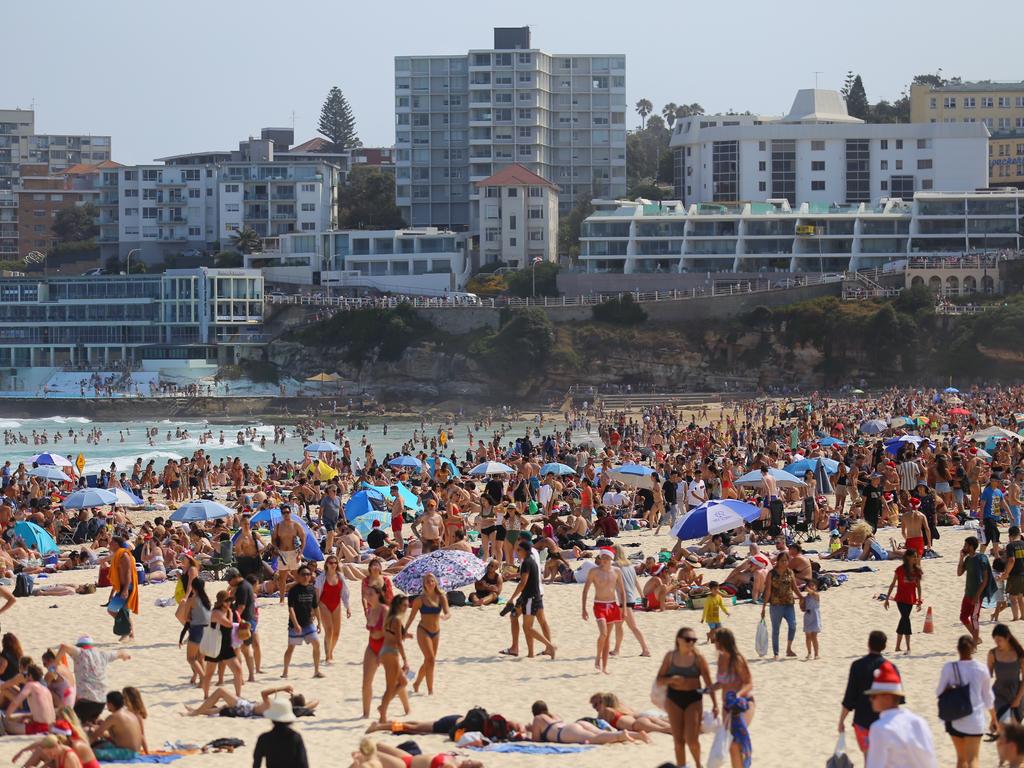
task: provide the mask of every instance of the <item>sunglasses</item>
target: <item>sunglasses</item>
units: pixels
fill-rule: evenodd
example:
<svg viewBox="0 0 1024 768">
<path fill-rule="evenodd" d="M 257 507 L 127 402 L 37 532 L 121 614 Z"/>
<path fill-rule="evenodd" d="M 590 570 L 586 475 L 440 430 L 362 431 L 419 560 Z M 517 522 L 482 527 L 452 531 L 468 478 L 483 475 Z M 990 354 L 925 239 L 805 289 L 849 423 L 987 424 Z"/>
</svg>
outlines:
<svg viewBox="0 0 1024 768">
<path fill-rule="evenodd" d="M 687 643 L 696 643 L 697 641 L 697 637 L 683 636 L 685 637 L 678 638 L 681 640 Z"/>
</svg>

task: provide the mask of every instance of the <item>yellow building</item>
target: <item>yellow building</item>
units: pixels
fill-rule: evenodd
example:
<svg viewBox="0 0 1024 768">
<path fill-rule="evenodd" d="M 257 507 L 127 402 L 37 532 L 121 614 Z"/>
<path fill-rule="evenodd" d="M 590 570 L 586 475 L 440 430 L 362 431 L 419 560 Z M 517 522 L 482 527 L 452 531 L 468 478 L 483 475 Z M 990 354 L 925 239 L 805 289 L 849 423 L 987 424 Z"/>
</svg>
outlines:
<svg viewBox="0 0 1024 768">
<path fill-rule="evenodd" d="M 989 186 L 1013 186 L 1024 188 L 1024 82 L 981 82 L 951 83 L 941 86 L 911 85 L 911 122 L 983 122 L 992 134 L 989 143 Z"/>
</svg>

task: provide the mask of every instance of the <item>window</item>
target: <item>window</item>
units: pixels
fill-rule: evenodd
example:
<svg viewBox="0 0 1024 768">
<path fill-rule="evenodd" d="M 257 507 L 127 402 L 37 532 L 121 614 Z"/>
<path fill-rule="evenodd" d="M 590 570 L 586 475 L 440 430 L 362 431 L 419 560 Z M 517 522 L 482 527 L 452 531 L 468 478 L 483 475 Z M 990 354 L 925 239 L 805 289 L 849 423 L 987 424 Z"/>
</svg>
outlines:
<svg viewBox="0 0 1024 768">
<path fill-rule="evenodd" d="M 539 220 L 543 219 L 543 209 L 538 207 L 530 207 L 528 214 L 528 218 L 532 220 Z"/>
<path fill-rule="evenodd" d="M 316 185 L 312 183 L 303 183 L 301 186 L 301 191 L 307 193 L 312 193 L 316 191 Z"/>
<path fill-rule="evenodd" d="M 880 170 L 888 170 L 888 160 L 881 160 L 880 163 Z"/>
<path fill-rule="evenodd" d="M 499 230 L 496 228 L 487 228 L 485 231 L 485 242 L 497 242 L 499 238 Z"/>
<path fill-rule="evenodd" d="M 883 191 L 888 191 L 888 181 L 883 179 L 880 183 L 880 189 Z M 933 101 L 934 103 L 934 98 Z"/>
<path fill-rule="evenodd" d="M 516 215 L 509 215 L 509 230 L 514 232 L 517 228 L 517 219 Z"/>
<path fill-rule="evenodd" d="M 138 189 L 129 188 L 124 190 L 124 195 L 126 198 L 131 197 L 138 198 Z"/>
<path fill-rule="evenodd" d="M 880 148 L 883 150 L 888 150 L 888 144 L 889 144 L 888 140 L 881 140 L 880 144 L 881 144 Z"/>
<path fill-rule="evenodd" d="M 497 198 L 500 196 L 500 192 L 499 188 L 495 187 L 487 187 L 485 196 L 488 198 Z"/>
<path fill-rule="evenodd" d="M 901 150 L 904 148 L 904 144 L 903 140 L 899 139 L 901 140 L 896 140 L 896 150 Z"/>
<path fill-rule="evenodd" d="M 981 97 L 981 108 L 992 108 L 994 104 L 994 101 L 992 97 Z"/>
<path fill-rule="evenodd" d="M 137 181 L 138 176 L 137 175 L 137 171 L 124 171 L 123 177 L 126 182 L 131 181 Z"/>
<path fill-rule="evenodd" d="M 910 200 L 914 194 L 914 176 L 904 176 L 900 175 L 891 177 L 891 190 L 892 196 Z"/>
<path fill-rule="evenodd" d="M 494 57 L 494 61 L 496 66 L 512 66 L 512 58 L 510 53 L 497 53 Z"/>
<path fill-rule="evenodd" d="M 191 199 L 195 199 L 200 198 L 200 194 L 201 190 L 197 189 L 188 189 L 188 197 Z"/>
<path fill-rule="evenodd" d="M 825 191 L 825 180 L 813 180 L 811 183 L 811 187 L 812 191 Z"/>
<path fill-rule="evenodd" d="M 157 208 L 153 207 L 147 207 L 142 209 L 142 219 L 157 219 Z"/>
<path fill-rule="evenodd" d="M 924 169 L 930 169 L 933 167 L 933 163 L 932 159 L 918 159 L 917 164 L 917 169 L 921 170 Z"/>
<path fill-rule="evenodd" d="M 767 190 L 767 184 L 765 181 L 762 181 L 758 182 L 758 191 L 761 192 L 766 192 Z M 689 195 L 689 190 L 688 193 Z"/>
<path fill-rule="evenodd" d="M 299 209 L 303 212 L 315 212 L 316 208 L 316 203 L 302 203 Z"/>
<path fill-rule="evenodd" d="M 532 120 L 532 109 L 518 109 L 518 116 L 520 120 Z"/>
<path fill-rule="evenodd" d="M 933 187 L 933 179 L 923 179 L 921 183 L 921 190 L 931 190 Z"/>
<path fill-rule="evenodd" d="M 157 200 L 157 190 L 152 188 L 143 189 L 143 200 L 149 200 L 153 201 Z"/>
<path fill-rule="evenodd" d="M 901 160 L 896 160 L 895 163 L 895 169 L 898 170 L 902 170 L 903 168 L 903 161 Z"/>
<path fill-rule="evenodd" d="M 544 237 L 544 233 L 543 230 L 534 230 L 529 233 L 529 241 L 543 241 Z"/>
<path fill-rule="evenodd" d="M 188 233 L 189 237 L 197 237 L 201 236 L 201 227 L 188 227 Z"/>
<path fill-rule="evenodd" d="M 200 180 L 200 169 L 187 169 L 183 172 L 185 181 L 196 181 Z"/>
<path fill-rule="evenodd" d="M 301 222 L 301 231 L 315 231 L 316 227 L 316 222 Z"/>
<path fill-rule="evenodd" d="M 759 141 L 758 146 L 758 150 L 761 152 L 765 152 L 767 148 L 767 142 L 765 141 Z M 687 149 L 689 155 L 689 146 Z"/>
<path fill-rule="evenodd" d="M 530 145 L 520 145 L 518 148 L 518 155 L 528 157 L 533 154 L 533 147 Z"/>
<path fill-rule="evenodd" d="M 825 161 L 812 161 L 811 166 L 812 172 L 821 172 L 825 171 Z"/>
<path fill-rule="evenodd" d="M 1015 98 L 1015 108 L 1024 108 L 1024 96 L 1019 96 Z"/>
<path fill-rule="evenodd" d="M 956 97 L 944 97 L 944 108 L 949 109 L 956 109 Z"/>
<path fill-rule="evenodd" d="M 143 170 L 142 181 L 158 181 L 158 171 L 154 169 L 149 170 Z"/>
<path fill-rule="evenodd" d="M 134 217 L 138 216 L 138 208 L 132 207 L 124 209 L 124 213 L 125 217 Z"/>
<path fill-rule="evenodd" d="M 226 203 L 225 208 L 226 212 L 233 213 L 239 211 L 239 203 Z"/>
<path fill-rule="evenodd" d="M 964 97 L 963 106 L 966 109 L 971 109 L 975 108 L 976 104 L 975 97 Z"/>
<path fill-rule="evenodd" d="M 762 172 L 766 172 L 767 168 L 767 164 L 766 161 L 759 161 L 758 164 L 758 171 Z"/>
<path fill-rule="evenodd" d="M 812 140 L 811 145 L 812 151 L 825 151 L 825 141 L 821 140 Z"/>
<path fill-rule="evenodd" d="M 532 57 L 530 53 L 522 53 L 522 52 L 518 54 L 518 63 L 524 65 L 528 65 L 531 63 Z"/>
<path fill-rule="evenodd" d="M 543 197 L 543 189 L 540 187 L 530 187 L 528 195 L 532 198 L 539 198 Z"/>
<path fill-rule="evenodd" d="M 239 184 L 226 184 L 224 188 L 225 193 L 239 193 Z"/>
<path fill-rule="evenodd" d="M 509 246 L 512 247 L 516 247 L 517 245 L 517 239 L 514 237 L 510 237 L 509 240 Z"/>
<path fill-rule="evenodd" d="M 518 189 L 514 187 L 511 187 L 506 190 L 506 197 L 511 198 L 518 197 Z"/>
<path fill-rule="evenodd" d="M 33 214 L 36 217 L 43 217 L 46 215 L 46 211 L 43 209 L 34 209 Z"/>
<path fill-rule="evenodd" d="M 998 119 L 998 126 L 999 130 L 1010 130 L 1010 118 L 1002 117 Z"/>
<path fill-rule="evenodd" d="M 928 148 L 928 139 L 917 139 L 917 149 L 924 149 Z"/>
<path fill-rule="evenodd" d="M 519 83 L 524 84 L 528 84 L 532 82 L 532 74 L 528 72 L 520 72 L 518 75 L 518 79 Z"/>
</svg>

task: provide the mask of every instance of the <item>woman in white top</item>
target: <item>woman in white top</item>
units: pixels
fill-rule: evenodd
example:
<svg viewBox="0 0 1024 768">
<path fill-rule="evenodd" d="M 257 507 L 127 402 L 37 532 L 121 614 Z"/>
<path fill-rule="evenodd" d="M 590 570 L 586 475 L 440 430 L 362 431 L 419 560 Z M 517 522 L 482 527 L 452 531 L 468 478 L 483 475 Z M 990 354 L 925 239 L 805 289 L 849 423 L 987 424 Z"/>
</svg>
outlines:
<svg viewBox="0 0 1024 768">
<path fill-rule="evenodd" d="M 614 544 L 615 564 L 622 575 L 624 586 L 626 602 L 623 612 L 623 619 L 641 646 L 641 656 L 646 657 L 651 655 L 644 636 L 636 623 L 633 607 L 643 602 L 637 579 L 636 569 L 627 557 L 621 545 Z M 615 645 L 611 655 L 618 655 L 623 637 L 622 621 L 615 624 Z"/>
<path fill-rule="evenodd" d="M 957 644 L 959 659 L 945 664 L 942 670 L 937 689 L 937 695 L 941 695 L 950 686 L 965 685 L 969 687 L 972 712 L 966 716 L 946 723 L 946 730 L 951 736 L 957 756 L 956 768 L 978 768 L 981 737 L 990 727 L 994 732 L 997 728 L 993 694 L 988 671 L 984 664 L 972 658 L 977 646 L 970 635 L 961 635 Z"/>
</svg>

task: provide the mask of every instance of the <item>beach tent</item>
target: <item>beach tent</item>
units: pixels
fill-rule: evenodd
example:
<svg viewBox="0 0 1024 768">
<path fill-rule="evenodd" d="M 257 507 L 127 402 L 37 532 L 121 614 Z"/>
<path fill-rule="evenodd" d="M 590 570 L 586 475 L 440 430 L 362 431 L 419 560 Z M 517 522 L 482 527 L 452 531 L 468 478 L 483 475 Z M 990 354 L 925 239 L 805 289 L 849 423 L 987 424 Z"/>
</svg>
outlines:
<svg viewBox="0 0 1024 768">
<path fill-rule="evenodd" d="M 306 560 L 322 561 L 324 557 L 315 536 L 306 523 L 299 515 L 293 514 L 292 519 L 301 525 L 306 534 L 303 556 Z M 258 511 L 250 518 L 250 525 L 255 526 L 260 523 L 266 523 L 272 530 L 282 519 L 279 507 Z M 232 537 L 232 542 L 238 539 L 239 531 Z"/>
<path fill-rule="evenodd" d="M 344 509 L 345 519 L 351 521 L 360 516 L 374 512 L 382 512 L 388 510 L 388 499 L 390 499 L 390 490 L 386 496 L 380 491 L 373 488 L 356 492 L 346 503 Z"/>
<path fill-rule="evenodd" d="M 435 457 L 431 456 L 426 459 L 429 473 L 432 478 L 434 477 L 437 463 L 440 462 L 442 466 L 447 467 L 453 477 L 460 477 L 461 474 L 457 466 L 448 458 L 442 456 L 440 457 Z"/>
<path fill-rule="evenodd" d="M 395 483 L 399 489 L 399 494 L 406 509 L 419 515 L 423 513 L 423 504 L 417 494 L 410 490 L 408 486 L 403 483 Z M 392 497 L 390 486 L 385 485 L 381 486 L 374 486 L 365 482 L 361 485 L 365 489 L 371 489 L 380 493 L 385 500 L 390 500 Z"/>
<path fill-rule="evenodd" d="M 44 555 L 54 552 L 58 552 L 59 548 L 50 534 L 45 530 L 36 524 L 28 521 L 22 521 L 15 524 L 14 529 L 15 535 L 20 537 L 25 543 L 28 546 L 35 549 Z"/>
</svg>

